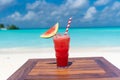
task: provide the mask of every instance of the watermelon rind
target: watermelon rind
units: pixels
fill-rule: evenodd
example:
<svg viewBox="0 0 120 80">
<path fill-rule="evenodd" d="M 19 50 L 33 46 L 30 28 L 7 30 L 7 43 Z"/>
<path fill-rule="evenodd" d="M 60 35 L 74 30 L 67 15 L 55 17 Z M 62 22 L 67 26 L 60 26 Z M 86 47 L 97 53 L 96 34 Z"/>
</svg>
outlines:
<svg viewBox="0 0 120 80">
<path fill-rule="evenodd" d="M 46 34 L 48 30 L 39 37 L 44 38 L 50 38 L 54 36 L 57 32 L 59 27 L 59 23 L 57 22 L 54 26 L 49 29 L 50 30 L 52 28 L 56 28 L 52 31 L 48 33 L 50 34 Z"/>
</svg>

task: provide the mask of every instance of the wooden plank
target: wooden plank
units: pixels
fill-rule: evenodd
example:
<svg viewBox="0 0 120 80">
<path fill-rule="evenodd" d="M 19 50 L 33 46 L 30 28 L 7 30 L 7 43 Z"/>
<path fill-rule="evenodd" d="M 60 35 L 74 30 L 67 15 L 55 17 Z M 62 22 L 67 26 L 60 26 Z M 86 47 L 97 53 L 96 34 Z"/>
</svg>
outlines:
<svg viewBox="0 0 120 80">
<path fill-rule="evenodd" d="M 33 60 L 29 60 L 20 68 L 11 76 L 6 80 L 24 80 L 24 77 L 27 76 L 28 72 L 32 69 L 37 62 Z"/>
<path fill-rule="evenodd" d="M 69 64 L 68 68 L 62 69 L 57 68 L 56 65 L 55 59 L 30 59 L 18 70 L 11 76 L 6 80 L 47 80 L 45 79 L 54 80 L 74 80 L 72 79 L 77 80 L 77 79 L 80 80 L 120 80 L 120 70 L 113 65 L 105 59 L 102 57 L 87 57 L 85 58 L 70 58 L 69 60 Z"/>
</svg>

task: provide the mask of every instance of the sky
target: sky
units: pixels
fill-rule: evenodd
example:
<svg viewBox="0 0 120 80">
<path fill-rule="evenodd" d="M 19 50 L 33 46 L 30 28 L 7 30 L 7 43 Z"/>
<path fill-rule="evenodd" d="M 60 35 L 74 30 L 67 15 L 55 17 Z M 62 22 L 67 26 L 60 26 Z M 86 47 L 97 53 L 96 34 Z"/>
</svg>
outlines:
<svg viewBox="0 0 120 80">
<path fill-rule="evenodd" d="M 61 28 L 62 27 L 66 27 L 69 17 L 72 17 L 72 20 L 71 27 L 110 27 L 120 27 L 120 0 L 0 0 L 0 23 L 2 23 L 6 25 L 10 25 L 13 24 L 19 27 L 20 28 L 47 28 L 54 25 L 55 23 L 59 22 Z"/>
</svg>

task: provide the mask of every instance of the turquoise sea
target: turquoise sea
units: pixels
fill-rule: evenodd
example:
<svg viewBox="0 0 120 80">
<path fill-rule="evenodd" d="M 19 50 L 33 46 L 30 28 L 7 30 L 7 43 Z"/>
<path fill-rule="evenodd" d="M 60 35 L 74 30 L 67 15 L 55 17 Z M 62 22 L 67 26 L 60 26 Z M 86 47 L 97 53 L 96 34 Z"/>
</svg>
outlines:
<svg viewBox="0 0 120 80">
<path fill-rule="evenodd" d="M 72 48 L 73 47 L 120 47 L 120 28 L 71 28 L 70 30 L 69 28 L 69 33 L 71 40 L 70 44 Z M 23 47 L 32 47 L 37 48 L 35 47 L 39 48 L 44 47 L 42 48 L 47 47 L 53 47 L 53 43 L 52 38 L 46 39 L 39 38 L 41 37 L 39 36 L 47 30 L 48 29 L 25 29 L 23 30 L 0 30 L 0 48 L 14 48 L 18 47 L 16 48 Z M 59 29 L 58 33 L 59 33 L 63 34 L 65 30 L 65 29 L 61 28 L 63 29 Z"/>
</svg>

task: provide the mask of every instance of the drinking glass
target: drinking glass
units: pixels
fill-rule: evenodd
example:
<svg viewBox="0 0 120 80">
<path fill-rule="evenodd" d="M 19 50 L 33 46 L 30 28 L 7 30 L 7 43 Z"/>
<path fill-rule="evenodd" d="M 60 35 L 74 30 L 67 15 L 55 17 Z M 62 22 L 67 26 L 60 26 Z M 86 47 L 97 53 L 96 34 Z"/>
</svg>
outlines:
<svg viewBox="0 0 120 80">
<path fill-rule="evenodd" d="M 69 50 L 70 42 L 70 38 L 68 34 L 60 35 L 62 34 L 57 34 L 53 37 L 54 47 L 56 55 L 56 59 L 57 67 L 67 67 L 68 66 L 68 62 Z"/>
</svg>

